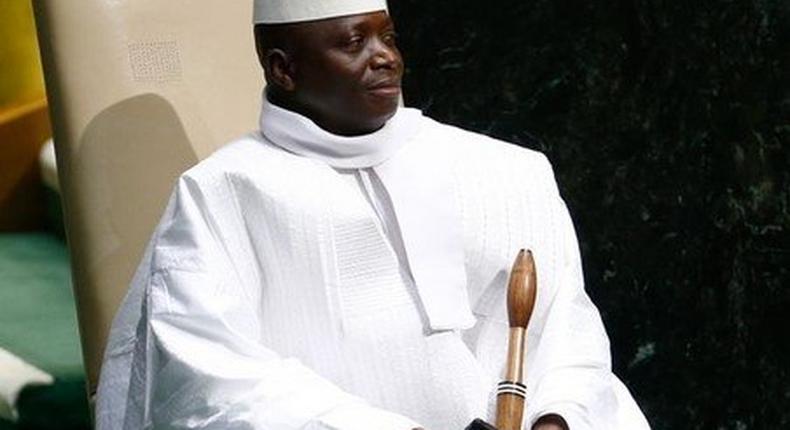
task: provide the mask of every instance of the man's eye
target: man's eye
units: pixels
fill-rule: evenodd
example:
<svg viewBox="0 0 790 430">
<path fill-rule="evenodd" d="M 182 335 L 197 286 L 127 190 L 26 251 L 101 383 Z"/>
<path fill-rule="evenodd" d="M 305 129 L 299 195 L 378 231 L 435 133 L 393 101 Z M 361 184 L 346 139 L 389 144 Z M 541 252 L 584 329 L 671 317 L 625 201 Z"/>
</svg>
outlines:
<svg viewBox="0 0 790 430">
<path fill-rule="evenodd" d="M 345 41 L 344 47 L 349 50 L 357 50 L 361 48 L 363 46 L 364 42 L 364 38 L 361 36 L 353 36 Z"/>
<path fill-rule="evenodd" d="M 388 44 L 394 44 L 397 40 L 397 33 L 393 32 L 388 32 L 383 35 L 382 38 L 383 41 Z"/>
</svg>

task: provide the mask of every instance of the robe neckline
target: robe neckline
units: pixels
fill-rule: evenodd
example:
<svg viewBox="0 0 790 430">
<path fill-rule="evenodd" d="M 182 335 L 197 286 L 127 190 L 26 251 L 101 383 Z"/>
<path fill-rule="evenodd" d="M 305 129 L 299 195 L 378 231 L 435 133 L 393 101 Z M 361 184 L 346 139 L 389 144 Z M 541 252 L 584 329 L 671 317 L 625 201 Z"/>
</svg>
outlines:
<svg viewBox="0 0 790 430">
<path fill-rule="evenodd" d="M 323 129 L 309 118 L 271 103 L 264 94 L 260 118 L 260 129 L 263 136 L 280 147 L 290 152 L 310 158 L 320 160 L 335 168 L 344 169 L 358 169 L 375 167 L 389 159 L 405 144 L 418 134 L 421 125 L 422 113 L 416 109 L 401 107 L 380 129 L 368 134 L 356 136 L 343 136 L 331 133 Z"/>
</svg>

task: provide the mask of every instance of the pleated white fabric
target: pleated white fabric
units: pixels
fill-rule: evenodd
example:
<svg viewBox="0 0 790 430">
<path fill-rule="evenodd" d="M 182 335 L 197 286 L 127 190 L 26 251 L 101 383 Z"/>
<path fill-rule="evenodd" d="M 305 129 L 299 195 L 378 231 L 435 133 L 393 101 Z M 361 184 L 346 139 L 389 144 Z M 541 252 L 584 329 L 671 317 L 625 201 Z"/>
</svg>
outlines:
<svg viewBox="0 0 790 430">
<path fill-rule="evenodd" d="M 462 428 L 474 417 L 490 418 L 493 393 L 503 367 L 507 334 L 504 295 L 507 273 L 518 248 L 532 248 L 538 268 L 539 293 L 527 340 L 528 407 L 525 429 L 540 415 L 551 412 L 564 416 L 573 429 L 649 429 L 630 393 L 610 371 L 609 343 L 598 313 L 585 292 L 573 224 L 558 193 L 549 162 L 540 154 L 419 117 L 414 134 L 389 160 L 404 154 L 426 160 L 413 166 L 416 178 L 431 178 L 430 172 L 444 172 L 458 217 L 467 299 L 475 324 L 438 330 L 431 327 L 423 292 L 412 283 L 396 244 L 400 214 L 391 189 L 359 188 L 325 161 L 283 150 L 258 134 L 235 141 L 181 176 L 113 327 L 99 386 L 96 421 L 98 429 L 406 429 L 453 430 Z M 387 176 L 382 165 L 364 173 L 370 184 Z M 405 187 L 398 199 L 409 198 Z"/>
</svg>

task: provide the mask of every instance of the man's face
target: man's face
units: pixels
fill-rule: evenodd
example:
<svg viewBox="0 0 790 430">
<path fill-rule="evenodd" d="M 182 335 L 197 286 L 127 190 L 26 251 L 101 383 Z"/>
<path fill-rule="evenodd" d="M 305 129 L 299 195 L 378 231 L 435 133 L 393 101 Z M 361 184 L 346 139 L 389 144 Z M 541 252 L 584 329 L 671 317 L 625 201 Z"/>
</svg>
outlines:
<svg viewBox="0 0 790 430">
<path fill-rule="evenodd" d="M 394 24 L 386 12 L 372 13 L 312 22 L 299 26 L 299 34 L 294 52 L 294 97 L 312 119 L 327 130 L 340 134 L 364 134 L 380 128 L 396 111 L 399 101 L 403 68 L 402 58 L 396 46 Z"/>
</svg>

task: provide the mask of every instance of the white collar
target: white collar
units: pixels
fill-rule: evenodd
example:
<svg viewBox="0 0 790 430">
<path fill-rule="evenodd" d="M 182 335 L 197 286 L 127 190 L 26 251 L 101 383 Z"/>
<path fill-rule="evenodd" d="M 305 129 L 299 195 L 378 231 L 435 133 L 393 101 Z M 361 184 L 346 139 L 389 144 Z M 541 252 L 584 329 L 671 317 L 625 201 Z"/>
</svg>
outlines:
<svg viewBox="0 0 790 430">
<path fill-rule="evenodd" d="M 263 135 L 273 143 L 290 152 L 322 161 L 335 168 L 367 168 L 376 166 L 387 160 L 407 142 L 418 133 L 422 114 L 418 109 L 399 108 L 393 117 L 380 129 L 372 133 L 359 136 L 349 137 L 333 134 L 319 127 L 315 122 L 304 116 L 277 106 L 270 102 L 264 94 L 260 120 L 260 128 Z"/>
</svg>

